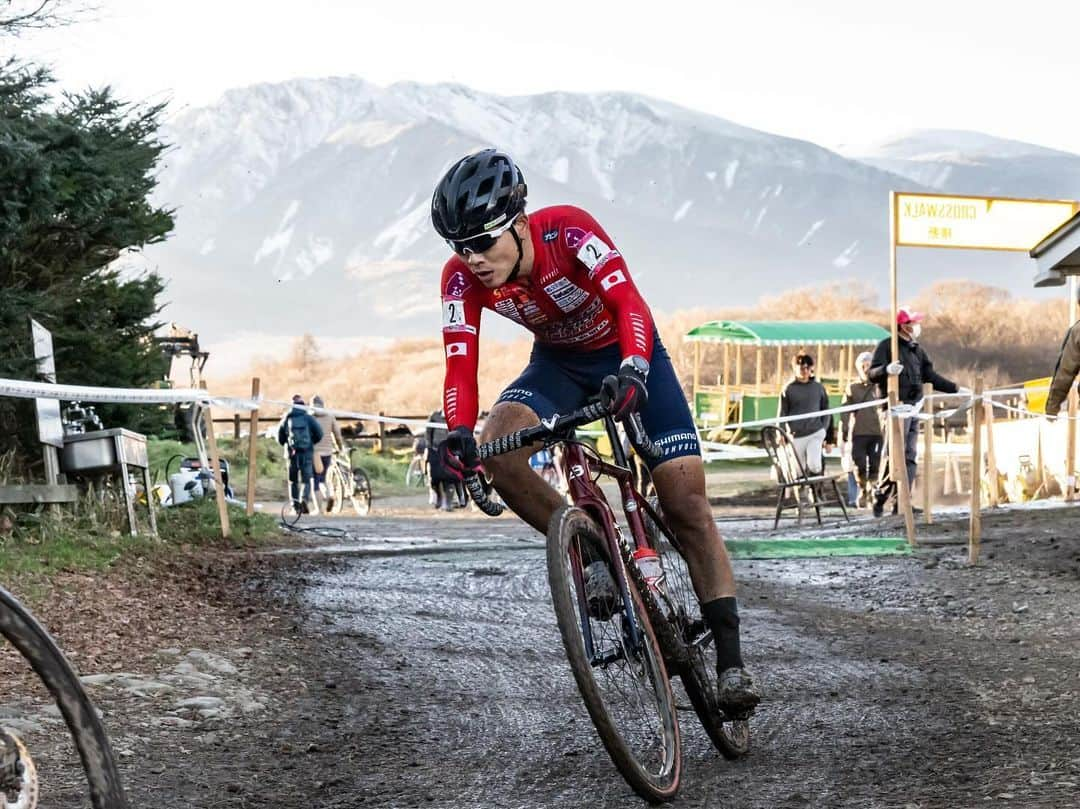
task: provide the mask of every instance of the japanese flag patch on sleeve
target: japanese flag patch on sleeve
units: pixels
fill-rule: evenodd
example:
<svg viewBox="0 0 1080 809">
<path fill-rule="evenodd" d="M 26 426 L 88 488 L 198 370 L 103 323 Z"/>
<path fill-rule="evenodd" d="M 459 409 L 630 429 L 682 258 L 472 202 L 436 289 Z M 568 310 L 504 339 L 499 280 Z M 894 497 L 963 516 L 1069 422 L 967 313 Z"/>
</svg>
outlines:
<svg viewBox="0 0 1080 809">
<path fill-rule="evenodd" d="M 575 255 L 586 267 L 590 278 L 594 277 L 607 262 L 620 255 L 618 251 L 614 249 L 593 232 L 581 242 Z"/>
</svg>

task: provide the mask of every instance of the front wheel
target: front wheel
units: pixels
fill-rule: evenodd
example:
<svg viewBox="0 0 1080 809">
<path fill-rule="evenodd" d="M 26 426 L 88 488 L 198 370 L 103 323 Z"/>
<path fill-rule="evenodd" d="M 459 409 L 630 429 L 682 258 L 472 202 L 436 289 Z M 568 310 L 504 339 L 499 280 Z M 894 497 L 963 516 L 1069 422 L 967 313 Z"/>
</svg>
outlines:
<svg viewBox="0 0 1080 809">
<path fill-rule="evenodd" d="M 94 809 L 127 809 L 128 804 L 120 782 L 119 773 L 105 730 L 76 673 L 44 628 L 6 590 L 0 589 L 0 635 L 8 639 L 27 661 L 51 694 L 67 726 L 79 755 Z M 24 747 L 8 733 L 0 730 L 3 740 L 0 750 L 0 773 L 3 789 L 0 793 L 0 806 L 32 807 L 37 799 L 37 780 L 33 775 L 33 764 Z"/>
<path fill-rule="evenodd" d="M 423 486 L 425 482 L 424 465 L 424 459 L 418 455 L 413 457 L 406 471 L 405 478 L 405 483 L 407 487 L 419 487 Z"/>
<path fill-rule="evenodd" d="M 662 655 L 637 590 L 630 584 L 624 606 L 604 620 L 590 613 L 586 598 L 583 561 L 602 558 L 603 541 L 594 521 L 581 509 L 565 505 L 552 517 L 547 538 L 547 565 L 555 615 L 574 677 L 593 723 L 616 768 L 638 795 L 655 804 L 674 799 L 681 782 L 681 745 L 673 695 Z"/>
</svg>

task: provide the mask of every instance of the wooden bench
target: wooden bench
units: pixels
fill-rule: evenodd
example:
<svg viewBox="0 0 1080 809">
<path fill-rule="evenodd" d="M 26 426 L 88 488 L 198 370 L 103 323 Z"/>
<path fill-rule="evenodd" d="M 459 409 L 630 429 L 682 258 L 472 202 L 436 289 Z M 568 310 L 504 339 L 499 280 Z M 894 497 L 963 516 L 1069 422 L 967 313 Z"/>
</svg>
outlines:
<svg viewBox="0 0 1080 809">
<path fill-rule="evenodd" d="M 776 530 L 783 511 L 792 508 L 797 509 L 797 522 L 801 525 L 804 509 L 812 508 L 815 512 L 818 524 L 822 524 L 821 507 L 833 503 L 839 505 L 846 521 L 850 521 L 837 479 L 827 474 L 809 475 L 795 451 L 787 433 L 775 426 L 770 425 L 762 428 L 762 442 L 776 472 L 778 492 L 774 525 Z M 804 490 L 807 494 L 807 503 L 802 499 Z"/>
<path fill-rule="evenodd" d="M 76 486 L 69 484 L 21 484 L 19 485 L 0 485 L 0 505 L 7 504 L 35 504 L 58 503 L 75 503 L 78 498 L 78 492 Z"/>
</svg>

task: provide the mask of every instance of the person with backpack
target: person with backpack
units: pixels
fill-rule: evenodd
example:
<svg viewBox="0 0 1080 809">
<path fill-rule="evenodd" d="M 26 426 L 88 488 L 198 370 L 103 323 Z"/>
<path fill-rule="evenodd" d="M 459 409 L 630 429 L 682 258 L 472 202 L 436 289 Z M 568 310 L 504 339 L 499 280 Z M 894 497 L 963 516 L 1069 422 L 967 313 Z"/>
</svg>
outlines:
<svg viewBox="0 0 1080 809">
<path fill-rule="evenodd" d="M 290 494 L 295 514 L 303 514 L 308 512 L 308 504 L 311 500 L 314 477 L 314 447 L 323 439 L 323 431 L 317 420 L 307 411 L 303 397 L 295 394 L 292 398 L 292 408 L 283 418 L 279 425 L 277 438 L 279 443 L 288 448 Z"/>
</svg>

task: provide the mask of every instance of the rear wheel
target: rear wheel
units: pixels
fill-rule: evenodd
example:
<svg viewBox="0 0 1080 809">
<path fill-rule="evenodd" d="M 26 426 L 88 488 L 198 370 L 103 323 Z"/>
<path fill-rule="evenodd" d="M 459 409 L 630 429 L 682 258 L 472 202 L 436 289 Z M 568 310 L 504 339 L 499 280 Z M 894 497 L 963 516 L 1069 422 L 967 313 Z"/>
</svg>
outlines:
<svg viewBox="0 0 1080 809">
<path fill-rule="evenodd" d="M 670 683 L 654 633 L 636 589 L 630 584 L 630 605 L 639 640 L 633 638 L 632 624 L 625 611 L 626 605 L 606 621 L 590 615 L 586 600 L 582 559 L 597 559 L 602 542 L 595 523 L 583 510 L 568 505 L 555 513 L 550 524 L 547 542 L 547 565 L 555 613 L 572 672 L 592 721 L 615 766 L 638 795 L 653 803 L 672 800 L 679 789 L 681 773 L 681 750 L 677 718 Z M 587 627 L 594 647 L 591 658 L 587 650 L 583 628 Z"/>
<path fill-rule="evenodd" d="M 118 771 L 104 728 L 76 673 L 50 636 L 7 590 L 0 589 L 0 632 L 25 658 L 52 696 L 63 717 L 80 758 L 94 809 L 126 809 L 128 804 L 122 788 Z M 0 730 L 0 781 L 6 791 L 0 793 L 0 806 L 30 809 L 36 800 L 37 779 L 33 777 L 33 764 L 25 747 L 6 733 Z"/>
<path fill-rule="evenodd" d="M 352 496 L 355 511 L 358 516 L 365 516 L 370 513 L 372 498 L 372 491 L 370 481 L 363 469 L 357 468 L 353 468 L 352 473 L 354 488 Z"/>
<path fill-rule="evenodd" d="M 703 726 L 714 745 L 725 758 L 734 759 L 743 756 L 749 751 L 750 741 L 749 723 L 746 719 L 731 720 L 720 710 L 717 698 L 718 688 L 713 638 L 701 615 L 699 602 L 693 587 L 688 567 L 684 559 L 669 543 L 647 513 L 643 513 L 647 532 L 653 545 L 661 552 L 665 576 L 666 590 L 675 613 L 671 623 L 681 636 L 681 640 L 688 653 L 680 665 L 678 673 L 684 689 Z M 649 504 L 660 513 L 657 498 L 650 498 Z"/>
</svg>

